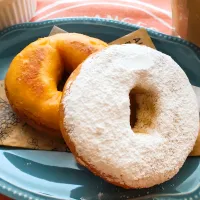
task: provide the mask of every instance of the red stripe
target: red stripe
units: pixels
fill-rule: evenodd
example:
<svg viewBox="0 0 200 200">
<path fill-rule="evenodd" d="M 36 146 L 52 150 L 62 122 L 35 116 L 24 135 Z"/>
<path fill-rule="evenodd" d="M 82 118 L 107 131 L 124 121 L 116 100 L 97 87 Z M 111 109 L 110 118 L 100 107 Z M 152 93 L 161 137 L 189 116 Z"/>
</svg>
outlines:
<svg viewBox="0 0 200 200">
<path fill-rule="evenodd" d="M 125 21 L 136 24 L 140 23 L 141 24 L 148 27 L 154 28 L 162 32 L 169 34 L 171 33 L 171 30 L 160 22 L 148 14 L 139 10 L 132 8 L 128 7 L 124 7 L 113 5 L 95 5 L 95 1 L 93 5 L 82 6 L 79 4 L 83 4 L 83 2 L 67 3 L 63 3 L 52 8 L 46 11 L 39 14 L 32 19 L 32 21 L 35 21 L 48 14 L 61 9 L 76 5 L 80 5 L 80 7 L 72 8 L 68 10 L 61 11 L 58 13 L 53 14 L 43 19 L 43 20 L 63 17 L 82 16 L 88 16 L 93 17 L 97 15 L 101 17 L 107 17 L 107 15 L 110 15 L 113 19 L 117 19 L 122 20 L 125 18 L 130 18 L 125 20 Z M 170 18 L 165 14 L 156 10 L 139 5 L 134 3 L 130 4 L 125 3 L 122 5 L 130 5 L 135 6 L 135 7 L 144 9 L 150 12 L 161 19 L 162 19 L 167 23 L 171 25 L 171 18 Z M 83 1 L 86 3 L 91 2 L 90 0 L 86 1 Z M 110 3 L 115 1 L 113 0 L 109 0 Z M 117 1 L 120 2 L 121 4 L 121 1 Z"/>
</svg>

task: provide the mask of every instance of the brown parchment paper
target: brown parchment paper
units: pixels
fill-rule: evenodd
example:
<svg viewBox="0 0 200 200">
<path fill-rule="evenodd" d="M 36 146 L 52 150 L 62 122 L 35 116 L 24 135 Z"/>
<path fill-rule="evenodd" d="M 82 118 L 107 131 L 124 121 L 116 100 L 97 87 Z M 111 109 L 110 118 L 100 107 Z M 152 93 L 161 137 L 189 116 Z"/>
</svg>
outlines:
<svg viewBox="0 0 200 200">
<path fill-rule="evenodd" d="M 155 47 L 150 37 L 147 32 L 144 28 L 141 28 L 136 31 L 122 37 L 109 43 L 110 45 L 115 44 L 127 44 L 134 43 L 147 46 L 155 49 Z"/>
<path fill-rule="evenodd" d="M 0 125 L 1 123 L 0 130 L 0 145 L 7 146 L 26 148 L 33 149 L 47 150 L 66 151 L 68 150 L 65 143 L 63 139 L 57 140 L 53 139 L 48 136 L 47 138 L 44 133 L 43 134 L 35 130 L 24 122 L 20 120 L 12 110 L 9 104 L 5 94 L 4 85 L 4 81 L 0 81 Z"/>
<path fill-rule="evenodd" d="M 64 33 L 68 32 L 56 26 L 53 26 L 53 27 L 49 35 L 49 36 L 54 35 L 60 33 Z"/>
<path fill-rule="evenodd" d="M 4 82 L 3 79 L 0 83 L 0 145 L 7 146 L 24 148 L 33 149 L 44 150 L 65 151 L 69 151 L 63 139 L 57 140 L 53 139 L 48 136 L 48 137 L 44 134 L 38 132 L 24 122 L 19 119 L 12 110 L 9 104 L 5 94 L 4 87 Z M 150 37 L 145 29 L 141 28 L 141 29 L 124 36 L 110 43 L 110 45 L 117 44 L 121 44 L 136 43 L 141 45 L 145 45 L 155 49 L 155 47 Z M 196 143 L 193 152 L 190 154 L 193 156 L 200 156 L 200 136 L 199 136 Z M 55 26 L 54 26 L 49 35 L 55 35 L 53 34 L 67 32 Z"/>
</svg>

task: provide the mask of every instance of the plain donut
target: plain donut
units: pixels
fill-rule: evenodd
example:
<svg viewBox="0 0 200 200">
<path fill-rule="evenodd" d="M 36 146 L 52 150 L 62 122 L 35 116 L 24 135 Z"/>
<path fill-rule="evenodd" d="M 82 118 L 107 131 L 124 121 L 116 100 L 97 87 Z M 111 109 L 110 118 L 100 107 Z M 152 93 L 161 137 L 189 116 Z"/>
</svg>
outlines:
<svg viewBox="0 0 200 200">
<path fill-rule="evenodd" d="M 101 40 L 77 33 L 62 33 L 40 39 L 30 44 L 17 55 L 13 60 L 6 75 L 5 84 L 6 93 L 11 106 L 20 118 L 38 130 L 42 131 L 57 137 L 61 137 L 59 125 L 59 105 L 62 94 L 62 91 L 59 91 L 57 87 L 64 74 L 67 78 L 66 72 L 70 73 L 83 61 L 91 54 L 106 47 L 108 45 Z"/>
</svg>

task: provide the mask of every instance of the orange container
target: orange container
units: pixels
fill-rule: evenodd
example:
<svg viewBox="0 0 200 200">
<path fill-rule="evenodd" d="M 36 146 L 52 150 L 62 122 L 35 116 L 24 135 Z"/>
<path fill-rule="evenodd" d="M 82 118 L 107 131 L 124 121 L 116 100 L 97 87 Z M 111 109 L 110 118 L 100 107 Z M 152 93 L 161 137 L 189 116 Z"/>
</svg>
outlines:
<svg viewBox="0 0 200 200">
<path fill-rule="evenodd" d="M 174 29 L 173 31 L 173 35 L 179 36 L 195 44 L 200 47 L 200 0 L 173 0 L 171 1 L 172 9 L 172 24 Z"/>
</svg>

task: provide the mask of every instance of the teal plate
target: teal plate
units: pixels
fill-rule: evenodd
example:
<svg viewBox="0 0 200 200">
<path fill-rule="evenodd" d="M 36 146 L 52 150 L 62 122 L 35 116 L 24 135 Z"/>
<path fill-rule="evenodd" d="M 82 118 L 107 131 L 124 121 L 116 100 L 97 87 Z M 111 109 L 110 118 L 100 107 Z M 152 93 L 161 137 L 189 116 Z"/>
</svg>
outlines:
<svg viewBox="0 0 200 200">
<path fill-rule="evenodd" d="M 43 200 L 48 200 L 63 199 L 70 200 L 74 199 L 89 200 L 111 200 L 156 199 L 163 200 L 167 199 L 200 200 L 200 157 L 189 157 L 178 174 L 171 180 L 162 184 L 148 189 L 132 190 L 126 190 L 112 185 L 95 176 L 86 169 L 76 163 L 71 153 L 66 153 L 39 151 L 0 147 L 0 192 L 14 199 Z M 108 42 L 112 41 L 139 28 L 138 26 L 111 20 L 88 18 L 68 18 L 66 19 L 60 19 L 41 22 L 20 24 L 8 28 L 0 32 L 0 79 L 3 79 L 8 68 L 9 64 L 15 55 L 31 42 L 40 37 L 47 36 L 54 24 L 69 32 L 78 32 L 99 38 Z M 148 31 L 157 49 L 169 55 L 183 68 L 193 85 L 200 86 L 200 49 L 192 44 L 179 38 L 168 36 L 148 29 Z"/>
</svg>

